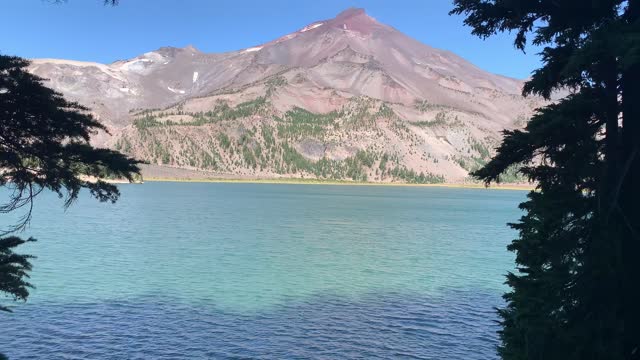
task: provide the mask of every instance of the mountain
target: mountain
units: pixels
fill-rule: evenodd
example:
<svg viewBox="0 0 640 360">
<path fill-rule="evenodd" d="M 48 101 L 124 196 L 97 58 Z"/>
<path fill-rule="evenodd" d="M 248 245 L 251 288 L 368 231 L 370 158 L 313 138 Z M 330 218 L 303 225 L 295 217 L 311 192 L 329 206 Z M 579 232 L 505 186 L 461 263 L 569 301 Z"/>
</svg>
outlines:
<svg viewBox="0 0 640 360">
<path fill-rule="evenodd" d="M 180 174 L 181 169 L 195 176 L 289 177 L 418 182 L 460 181 L 489 158 L 500 140 L 501 130 L 522 127 L 542 100 L 521 97 L 522 81 L 489 73 L 450 52 L 429 47 L 374 19 L 361 9 L 348 9 L 332 19 L 319 21 L 270 42 L 237 51 L 218 54 L 203 53 L 191 45 L 184 48 L 164 47 L 128 60 L 106 64 L 50 59 L 34 59 L 29 70 L 49 80 L 49 85 L 71 98 L 91 108 L 95 115 L 108 127 L 110 134 L 97 134 L 92 140 L 96 145 L 111 147 L 156 165 L 148 168 L 149 173 Z"/>
</svg>

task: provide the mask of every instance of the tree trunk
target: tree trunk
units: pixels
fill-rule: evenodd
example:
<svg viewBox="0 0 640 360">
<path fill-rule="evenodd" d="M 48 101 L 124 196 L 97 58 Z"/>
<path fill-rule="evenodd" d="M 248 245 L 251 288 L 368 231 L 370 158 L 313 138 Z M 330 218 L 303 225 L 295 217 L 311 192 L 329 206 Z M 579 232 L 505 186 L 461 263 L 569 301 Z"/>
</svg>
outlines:
<svg viewBox="0 0 640 360">
<path fill-rule="evenodd" d="M 622 231 L 622 222 L 615 209 L 618 207 L 617 190 L 620 184 L 621 142 L 620 137 L 619 118 L 620 112 L 618 78 L 619 72 L 618 61 L 612 56 L 603 60 L 602 72 L 604 87 L 602 94 L 604 109 L 605 130 L 604 147 L 605 168 L 604 180 L 601 184 L 600 193 L 600 205 L 597 212 L 601 228 L 599 234 L 592 239 L 590 268 L 593 284 L 591 297 L 591 312 L 594 316 L 594 323 L 598 324 L 593 341 L 601 341 L 603 350 L 607 351 L 610 359 L 621 359 L 624 355 L 624 325 L 622 320 L 624 316 L 623 303 L 623 284 L 622 275 L 624 271 Z M 604 355 L 600 353 L 597 358 Z"/>
<path fill-rule="evenodd" d="M 640 213 L 639 209 L 640 205 L 640 65 L 637 59 L 622 71 L 622 103 L 623 119 L 622 142 L 622 186 L 619 193 L 620 207 L 616 215 L 621 217 L 624 223 L 623 232 L 623 253 L 624 273 L 623 278 L 624 301 L 625 353 L 627 359 L 640 359 Z M 626 16 L 628 23 L 631 27 L 630 34 L 637 36 L 640 29 L 640 0 L 630 0 Z"/>
</svg>

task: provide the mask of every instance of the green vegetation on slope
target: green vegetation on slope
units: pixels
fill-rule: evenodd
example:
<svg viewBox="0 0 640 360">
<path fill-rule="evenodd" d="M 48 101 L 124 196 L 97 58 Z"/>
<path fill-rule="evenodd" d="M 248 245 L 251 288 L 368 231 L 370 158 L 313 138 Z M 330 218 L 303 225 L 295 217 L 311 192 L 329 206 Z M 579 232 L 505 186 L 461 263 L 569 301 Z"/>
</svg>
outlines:
<svg viewBox="0 0 640 360">
<path fill-rule="evenodd" d="M 305 137 L 323 138 L 329 126 L 335 126 L 335 121 L 344 114 L 335 111 L 324 114 L 320 114 L 312 113 L 299 107 L 295 107 L 285 113 L 283 119 L 277 118 L 278 124 L 277 126 L 278 134 L 281 138 L 288 139 L 299 139 Z"/>
<path fill-rule="evenodd" d="M 279 174 L 294 174 L 300 177 L 308 176 L 322 179 L 364 181 L 372 180 L 399 181 L 410 183 L 435 183 L 444 182 L 444 178 L 432 174 L 418 173 L 402 165 L 397 155 L 390 155 L 378 150 L 360 150 L 345 159 L 337 160 L 322 156 L 314 160 L 297 151 L 298 145 L 312 138 L 320 144 L 359 131 L 374 131 L 381 136 L 377 121 L 388 121 L 392 130 L 402 138 L 414 142 L 418 140 L 405 123 L 398 118 L 391 106 L 365 96 L 354 98 L 340 110 L 326 113 L 314 113 L 296 106 L 279 116 L 275 114 L 266 96 L 244 102 L 232 107 L 226 101 L 218 101 L 211 110 L 203 112 L 185 112 L 183 105 L 171 110 L 139 111 L 134 122 L 139 139 L 134 147 L 131 138 L 125 137 L 116 140 L 115 147 L 128 153 L 144 154 L 145 159 L 156 164 L 248 174 L 266 171 Z M 201 133 L 208 133 L 216 129 L 206 140 L 197 140 L 203 135 L 194 136 L 186 135 L 192 128 L 206 125 L 210 128 Z M 287 84 L 287 80 L 280 75 L 266 81 L 267 88 L 272 91 Z M 250 118 L 257 115 L 270 120 L 257 124 L 242 125 L 233 121 Z"/>
<path fill-rule="evenodd" d="M 256 115 L 265 115 L 268 104 L 267 97 L 258 97 L 252 100 L 241 103 L 234 107 L 230 107 L 227 102 L 220 102 L 215 105 L 214 109 L 206 112 L 186 113 L 182 110 L 154 113 L 143 113 L 141 117 L 134 119 L 134 126 L 139 129 L 143 129 L 152 127 L 173 126 L 198 126 L 215 123 L 222 121 L 230 121 L 245 118 Z M 190 121 L 177 122 L 164 118 L 175 115 L 186 115 L 190 117 Z"/>
</svg>

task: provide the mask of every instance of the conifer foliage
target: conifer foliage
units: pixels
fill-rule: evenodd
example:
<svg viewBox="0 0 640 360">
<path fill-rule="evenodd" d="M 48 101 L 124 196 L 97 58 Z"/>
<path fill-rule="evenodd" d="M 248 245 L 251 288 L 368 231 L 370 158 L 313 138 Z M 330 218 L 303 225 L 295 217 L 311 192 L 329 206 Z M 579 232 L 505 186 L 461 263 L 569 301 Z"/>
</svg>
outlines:
<svg viewBox="0 0 640 360">
<path fill-rule="evenodd" d="M 16 224 L 7 229 L 0 229 L 0 294 L 9 296 L 16 300 L 27 300 L 31 284 L 26 280 L 31 269 L 30 256 L 15 253 L 14 248 L 32 239 L 24 240 L 8 234 L 24 229 L 30 221 L 34 200 L 39 194 L 46 190 L 56 193 L 63 199 L 65 207 L 71 205 L 82 189 L 87 189 L 91 195 L 101 201 L 115 202 L 119 196 L 117 186 L 99 179 L 111 177 L 125 178 L 132 182 L 139 171 L 138 162 L 112 150 L 95 148 L 89 144 L 90 136 L 98 131 L 108 131 L 90 114 L 88 109 L 76 103 L 65 100 L 62 95 L 46 87 L 43 79 L 27 72 L 28 61 L 20 58 L 0 55 L 0 189 L 9 196 L 9 200 L 0 205 L 0 215 L 22 210 L 22 216 Z M 10 310 L 5 306 L 0 306 L 0 310 Z"/>
<path fill-rule="evenodd" d="M 515 46 L 524 51 L 528 41 L 544 47 L 541 53 L 543 65 L 524 86 L 524 95 L 538 95 L 550 99 L 554 93 L 570 93 L 538 111 L 523 130 L 507 131 L 495 157 L 474 175 L 488 183 L 500 181 L 500 175 L 516 164 L 537 187 L 520 206 L 526 212 L 519 222 L 510 225 L 520 233 L 508 248 L 516 253 L 517 273 L 509 273 L 506 281 L 512 290 L 505 295 L 506 307 L 499 310 L 502 326 L 499 353 L 505 359 L 640 359 L 639 307 L 640 257 L 640 5 L 638 0 L 455 0 L 452 14 L 462 14 L 475 35 L 485 38 L 500 32 L 515 33 Z"/>
</svg>

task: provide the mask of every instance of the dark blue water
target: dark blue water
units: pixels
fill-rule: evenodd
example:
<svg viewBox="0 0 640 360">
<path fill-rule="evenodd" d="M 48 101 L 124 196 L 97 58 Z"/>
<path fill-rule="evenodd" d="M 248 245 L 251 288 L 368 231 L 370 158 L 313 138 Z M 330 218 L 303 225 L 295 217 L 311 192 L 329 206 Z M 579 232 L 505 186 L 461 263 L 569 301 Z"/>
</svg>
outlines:
<svg viewBox="0 0 640 360">
<path fill-rule="evenodd" d="M 22 251 L 38 254 L 32 278 L 37 287 L 27 304 L 18 304 L 11 315 L 0 314 L 0 350 L 13 359 L 197 359 L 220 358 L 353 358 L 494 359 L 497 340 L 494 307 L 501 305 L 503 274 L 513 268 L 513 258 L 504 248 L 514 235 L 504 224 L 518 219 L 517 203 L 525 197 L 523 192 L 430 188 L 243 184 L 194 184 L 154 183 L 122 186 L 122 200 L 116 205 L 99 204 L 85 197 L 65 213 L 58 199 L 48 195 L 40 199 L 29 234 L 40 239 Z"/>
</svg>

